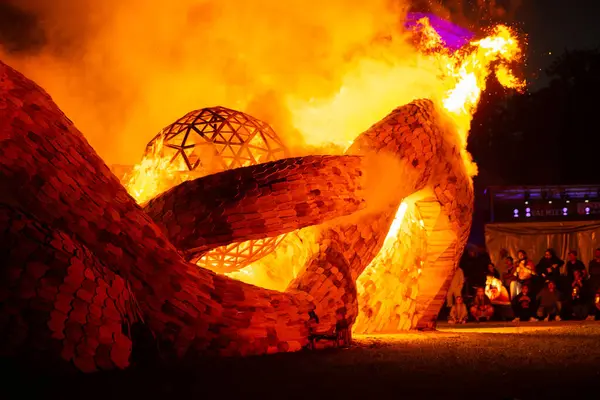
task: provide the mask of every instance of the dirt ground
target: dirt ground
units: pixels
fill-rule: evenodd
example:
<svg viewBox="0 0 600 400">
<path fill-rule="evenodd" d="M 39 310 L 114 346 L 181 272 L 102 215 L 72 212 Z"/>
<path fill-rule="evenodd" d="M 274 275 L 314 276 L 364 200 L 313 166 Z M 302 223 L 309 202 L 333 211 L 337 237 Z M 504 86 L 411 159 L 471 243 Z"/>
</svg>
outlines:
<svg viewBox="0 0 600 400">
<path fill-rule="evenodd" d="M 135 399 L 173 399 L 230 398 L 287 399 L 291 398 L 330 399 L 466 398 L 481 399 L 544 399 L 576 396 L 580 399 L 600 398 L 600 322 L 580 322 L 576 323 L 556 323 L 547 327 L 528 328 L 534 323 L 521 324 L 517 329 L 511 324 L 479 324 L 483 333 L 479 333 L 470 325 L 451 331 L 359 337 L 352 348 L 244 358 L 209 359 L 173 368 L 147 368 L 66 378 L 54 376 L 27 376 L 14 372 L 3 375 L 9 398 L 28 398 Z"/>
</svg>

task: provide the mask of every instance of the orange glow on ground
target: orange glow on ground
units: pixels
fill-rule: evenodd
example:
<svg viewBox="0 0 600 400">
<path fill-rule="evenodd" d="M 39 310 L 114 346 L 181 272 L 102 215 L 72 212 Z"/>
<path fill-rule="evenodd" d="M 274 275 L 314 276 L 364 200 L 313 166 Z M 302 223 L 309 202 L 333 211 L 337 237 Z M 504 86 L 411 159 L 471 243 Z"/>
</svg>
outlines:
<svg viewBox="0 0 600 400">
<path fill-rule="evenodd" d="M 385 334 L 354 334 L 352 338 L 360 344 L 365 343 L 379 342 L 383 344 L 385 343 L 406 342 L 436 339 L 440 334 L 436 332 L 401 332 L 403 333 Z M 446 334 L 445 336 L 450 336 Z"/>
</svg>

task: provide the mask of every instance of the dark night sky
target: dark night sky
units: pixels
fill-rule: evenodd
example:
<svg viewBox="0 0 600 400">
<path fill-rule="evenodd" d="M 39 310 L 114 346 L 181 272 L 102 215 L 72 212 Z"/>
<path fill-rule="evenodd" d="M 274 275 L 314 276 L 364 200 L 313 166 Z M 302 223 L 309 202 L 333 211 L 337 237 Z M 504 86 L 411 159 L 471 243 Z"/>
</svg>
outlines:
<svg viewBox="0 0 600 400">
<path fill-rule="evenodd" d="M 539 72 L 540 80 L 533 82 L 535 88 L 545 84 L 543 69 L 550 65 L 557 56 L 563 53 L 565 49 L 582 49 L 600 47 L 600 0 L 524 0 L 524 4 L 517 15 L 517 19 L 523 23 L 519 26 L 529 35 L 528 62 L 529 73 Z"/>
</svg>

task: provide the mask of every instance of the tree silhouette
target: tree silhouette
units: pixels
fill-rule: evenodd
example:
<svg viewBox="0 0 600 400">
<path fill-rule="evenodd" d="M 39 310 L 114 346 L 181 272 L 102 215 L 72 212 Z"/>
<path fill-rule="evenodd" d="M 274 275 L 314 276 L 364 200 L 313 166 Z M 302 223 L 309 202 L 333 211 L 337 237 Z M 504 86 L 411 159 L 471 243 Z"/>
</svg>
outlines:
<svg viewBox="0 0 600 400">
<path fill-rule="evenodd" d="M 592 84 L 596 85 L 600 83 L 600 53 L 599 49 L 593 49 L 591 50 L 579 50 L 571 51 L 567 50 L 560 56 L 556 59 L 546 71 L 546 75 L 552 79 L 551 84 L 559 84 L 567 88 L 573 88 L 577 86 Z"/>
<path fill-rule="evenodd" d="M 597 49 L 589 50 L 566 51 L 547 69 L 546 74 L 551 80 L 549 86 L 533 93 L 517 94 L 500 90 L 492 78 L 474 117 L 470 138 L 470 149 L 480 168 L 482 177 L 481 184 L 490 185 L 595 183 L 599 180 L 597 172 L 599 160 L 593 138 L 600 133 L 596 115 L 600 107 L 600 53 Z"/>
</svg>

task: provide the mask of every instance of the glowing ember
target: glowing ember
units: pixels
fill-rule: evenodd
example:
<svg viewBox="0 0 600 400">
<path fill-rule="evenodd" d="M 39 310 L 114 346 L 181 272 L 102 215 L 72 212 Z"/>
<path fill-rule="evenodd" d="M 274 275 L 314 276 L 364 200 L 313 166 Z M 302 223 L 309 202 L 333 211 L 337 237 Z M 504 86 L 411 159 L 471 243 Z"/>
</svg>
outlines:
<svg viewBox="0 0 600 400">
<path fill-rule="evenodd" d="M 455 25 L 433 14 L 430 14 L 414 12 L 407 15 L 405 25 L 409 29 L 415 29 L 423 18 L 425 18 L 429 20 L 432 27 L 442 39 L 448 49 L 455 51 L 467 44 L 474 36 L 474 34 L 468 30 Z"/>
</svg>

